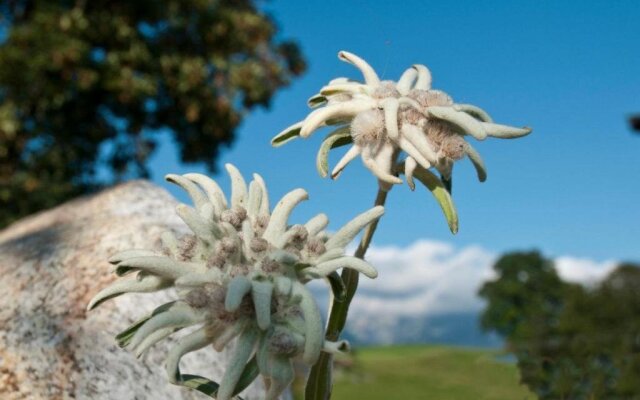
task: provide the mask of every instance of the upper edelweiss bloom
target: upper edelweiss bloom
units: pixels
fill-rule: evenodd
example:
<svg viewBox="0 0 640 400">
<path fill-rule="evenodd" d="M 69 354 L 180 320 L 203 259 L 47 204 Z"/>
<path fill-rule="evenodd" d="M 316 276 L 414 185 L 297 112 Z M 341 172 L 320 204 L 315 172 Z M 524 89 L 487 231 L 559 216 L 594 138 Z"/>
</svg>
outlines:
<svg viewBox="0 0 640 400">
<path fill-rule="evenodd" d="M 326 138 L 318 155 L 318 169 L 322 176 L 328 175 L 327 156 L 329 149 L 348 144 L 354 144 L 331 171 L 331 177 L 336 178 L 350 161 L 360 156 L 366 166 L 379 180 L 382 189 L 387 190 L 394 184 L 403 183 L 396 175 L 403 171 L 410 186 L 414 188 L 413 178 L 415 170 L 435 167 L 449 185 L 453 163 L 467 155 L 475 167 L 481 181 L 486 180 L 486 172 L 480 156 L 464 139 L 464 135 L 470 135 L 479 140 L 483 140 L 488 136 L 500 138 L 516 138 L 531 133 L 531 128 L 517 128 L 493 123 L 488 114 L 476 106 L 465 104 L 456 104 L 446 93 L 431 88 L 431 74 L 425 65 L 414 65 L 406 71 L 397 82 L 381 80 L 371 66 L 358 56 L 342 50 L 338 55 L 340 59 L 356 66 L 364 76 L 364 83 L 343 78 L 334 79 L 321 89 L 320 93 L 310 98 L 308 104 L 313 108 L 324 106 L 312 112 L 303 120 L 289 127 L 273 138 L 272 145 L 279 146 L 299 136 L 305 138 L 319 128 L 335 124 L 339 128 Z M 401 150 L 407 155 L 403 163 L 395 164 Z"/>
<path fill-rule="evenodd" d="M 136 278 L 117 281 L 97 294 L 88 305 L 89 310 L 106 300 L 127 292 L 151 292 L 170 287 L 177 287 L 180 299 L 162 306 L 118 336 L 121 346 L 128 346 L 139 356 L 152 345 L 182 328 L 199 324 L 198 329 L 180 339 L 167 357 L 166 370 L 172 383 L 186 383 L 178 368 L 180 357 L 211 344 L 220 352 L 233 338 L 238 337 L 236 348 L 220 384 L 216 398 L 222 400 L 231 398 L 257 376 L 255 365 L 268 382 L 267 399 L 276 399 L 294 378 L 291 358 L 298 356 L 308 365 L 313 365 L 322 351 L 333 352 L 346 349 L 346 342 L 325 342 L 322 320 L 316 302 L 304 284 L 312 279 L 328 277 L 338 296 L 340 291 L 336 270 L 343 267 L 354 269 L 371 278 L 378 276 L 376 270 L 363 260 L 345 255 L 345 248 L 360 231 L 383 214 L 383 207 L 375 207 L 358 216 L 332 235 L 324 232 L 329 220 L 324 214 L 319 214 L 303 225 L 288 225 L 288 218 L 295 206 L 309 197 L 303 189 L 293 190 L 283 197 L 270 213 L 268 194 L 263 179 L 256 174 L 248 187 L 240 173 L 233 165 L 226 164 L 232 183 L 232 193 L 229 203 L 215 181 L 199 174 L 168 175 L 166 179 L 184 188 L 193 200 L 195 208 L 180 204 L 176 211 L 194 233 L 178 239 L 170 231 L 162 235 L 162 251 L 130 250 L 117 254 L 110 259 L 120 276 L 136 272 Z"/>
</svg>

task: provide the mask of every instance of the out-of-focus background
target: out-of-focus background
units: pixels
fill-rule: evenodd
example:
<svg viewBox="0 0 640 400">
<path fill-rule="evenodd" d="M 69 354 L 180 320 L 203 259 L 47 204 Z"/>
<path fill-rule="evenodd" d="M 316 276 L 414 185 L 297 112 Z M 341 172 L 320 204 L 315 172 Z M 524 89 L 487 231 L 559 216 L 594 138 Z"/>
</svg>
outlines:
<svg viewBox="0 0 640 400">
<path fill-rule="evenodd" d="M 321 1 L 62 1 L 12 0 L 0 2 L 0 227 L 83 194 L 135 178 L 149 178 L 185 201 L 183 194 L 162 182 L 166 173 L 205 172 L 229 186 L 221 165 L 231 161 L 245 173 L 260 172 L 275 198 L 300 185 L 308 190 L 311 198 L 291 218 L 300 222 L 323 209 L 336 227 L 371 205 L 377 185 L 366 169 L 355 163 L 336 181 L 322 180 L 315 171 L 315 155 L 323 133 L 273 150 L 269 138 L 309 113 L 305 101 L 332 78 L 343 76 L 360 79 L 358 71 L 335 57 L 339 50 L 348 50 L 365 58 L 384 78 L 395 79 L 413 63 L 426 64 L 432 71 L 435 88 L 448 92 L 456 102 L 478 104 L 500 123 L 534 127 L 532 135 L 515 141 L 488 140 L 475 145 L 487 163 L 489 179 L 479 184 L 470 162 L 456 164 L 453 196 L 460 218 L 460 232 L 452 237 L 436 204 L 426 191 L 395 187 L 368 258 L 381 272 L 377 281 L 363 281 L 351 311 L 347 336 L 357 347 L 353 356 L 340 361 L 335 398 L 438 398 L 632 399 L 640 397 L 640 274 L 640 162 L 640 2 L 628 0 L 547 2 L 533 1 Z M 316 288 L 321 301 L 326 302 L 326 291 Z"/>
</svg>

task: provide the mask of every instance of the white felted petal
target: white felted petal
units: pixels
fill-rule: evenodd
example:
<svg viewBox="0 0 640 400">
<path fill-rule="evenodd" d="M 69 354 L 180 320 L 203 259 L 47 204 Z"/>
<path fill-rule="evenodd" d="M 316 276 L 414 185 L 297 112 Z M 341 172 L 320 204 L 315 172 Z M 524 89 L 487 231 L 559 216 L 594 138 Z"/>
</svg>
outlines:
<svg viewBox="0 0 640 400">
<path fill-rule="evenodd" d="M 342 171 L 349 163 L 360 155 L 361 151 L 361 147 L 357 146 L 358 145 L 353 145 L 345 154 L 339 161 L 334 168 L 331 173 L 331 179 L 335 179 L 339 176 Z"/>
<path fill-rule="evenodd" d="M 294 370 L 292 362 L 290 358 L 284 356 L 280 356 L 269 354 L 267 363 L 269 372 L 270 382 L 269 387 L 265 396 L 265 400 L 278 400 L 283 392 L 284 392 L 294 379 Z"/>
<path fill-rule="evenodd" d="M 413 157 L 410 156 L 406 158 L 404 165 L 404 172 L 407 182 L 409 186 L 412 191 L 415 190 L 415 183 L 413 179 L 413 174 L 418 164 L 417 163 Z"/>
<path fill-rule="evenodd" d="M 176 206 L 176 212 L 180 218 L 184 221 L 194 234 L 200 239 L 212 245 L 216 239 L 222 237 L 223 235 L 215 223 L 211 220 L 207 221 L 192 208 L 184 204 L 180 204 Z"/>
<path fill-rule="evenodd" d="M 121 251 L 115 254 L 108 259 L 108 262 L 112 264 L 116 264 L 128 258 L 144 256 L 149 256 L 160 255 L 155 252 L 150 250 L 138 249 L 131 249 L 127 250 Z"/>
<path fill-rule="evenodd" d="M 365 166 L 380 180 L 386 183 L 391 184 L 401 184 L 402 180 L 395 176 L 390 173 L 390 171 L 384 169 L 385 166 L 378 164 L 373 157 L 369 148 L 364 148 L 362 154 L 362 160 Z"/>
<path fill-rule="evenodd" d="M 489 136 L 498 138 L 509 139 L 517 138 L 528 135 L 533 130 L 529 127 L 519 128 L 503 125 L 490 123 L 481 123 L 485 131 Z"/>
<path fill-rule="evenodd" d="M 332 84 L 325 86 L 321 88 L 319 93 L 324 96 L 331 96 L 337 94 L 345 93 L 354 94 L 366 94 L 371 91 L 368 86 L 360 83 L 353 82 L 344 83 Z"/>
<path fill-rule="evenodd" d="M 220 330 L 218 335 L 213 341 L 213 346 L 216 351 L 221 352 L 227 345 L 232 340 L 238 335 L 246 328 L 248 324 L 247 320 L 239 320 L 231 325 L 223 326 Z"/>
<path fill-rule="evenodd" d="M 275 261 L 281 264 L 290 265 L 294 265 L 300 261 L 299 257 L 293 253 L 281 249 L 277 249 L 270 253 L 272 254 L 269 256 Z"/>
<path fill-rule="evenodd" d="M 315 260 L 316 264 L 317 264 L 335 259 L 344 256 L 344 248 L 333 248 L 326 251 L 322 254 Z"/>
<path fill-rule="evenodd" d="M 231 179 L 232 192 L 231 197 L 231 207 L 246 207 L 247 199 L 247 186 L 245 181 L 240 172 L 234 165 L 227 163 L 225 167 Z"/>
<path fill-rule="evenodd" d="M 433 117 L 450 122 L 456 126 L 465 134 L 470 135 L 479 140 L 483 140 L 487 137 L 487 133 L 482 123 L 464 112 L 454 110 L 452 107 L 432 106 L 427 109 L 428 114 Z"/>
<path fill-rule="evenodd" d="M 338 248 L 345 248 L 355 237 L 359 232 L 369 224 L 383 215 L 384 211 L 384 207 L 380 206 L 376 206 L 357 216 L 345 225 L 326 242 L 327 249 Z"/>
<path fill-rule="evenodd" d="M 142 293 L 151 292 L 163 289 L 169 286 L 171 281 L 157 276 L 147 275 L 140 279 L 136 278 L 131 279 L 119 280 L 106 287 L 93 297 L 86 309 L 90 310 L 105 301 L 112 298 L 125 293 Z"/>
<path fill-rule="evenodd" d="M 284 196 L 275 207 L 272 214 L 267 227 L 263 235 L 263 238 L 271 242 L 273 242 L 281 235 L 285 232 L 287 226 L 287 222 L 290 215 L 295 206 L 308 198 L 307 192 L 303 189 L 295 189 Z"/>
<path fill-rule="evenodd" d="M 427 90 L 431 89 L 432 82 L 432 78 L 431 73 L 427 67 L 423 65 L 419 64 L 415 64 L 413 67 L 417 70 L 418 74 L 418 78 L 415 84 L 415 89 L 423 90 Z"/>
<path fill-rule="evenodd" d="M 189 273 L 184 275 L 175 280 L 175 287 L 195 287 L 200 286 L 211 283 L 217 283 L 221 282 L 224 277 L 224 273 L 218 269 L 209 269 L 202 273 L 203 272 Z"/>
<path fill-rule="evenodd" d="M 485 122 L 489 122 L 489 123 L 493 122 L 492 119 L 488 113 L 479 107 L 469 104 L 456 104 L 452 107 L 456 110 L 465 112 L 473 116 L 479 120 Z"/>
<path fill-rule="evenodd" d="M 137 358 L 141 357 L 150 347 L 174 333 L 179 328 L 173 327 L 169 327 L 167 328 L 159 329 L 145 337 L 139 345 L 135 348 L 134 353 Z"/>
<path fill-rule="evenodd" d="M 258 336 L 258 332 L 254 329 L 250 327 L 245 329 L 239 337 L 220 384 L 216 397 L 217 400 L 229 400 L 233 397 L 233 393 L 245 367 L 254 350 Z"/>
<path fill-rule="evenodd" d="M 358 68 L 362 73 L 366 84 L 374 87 L 380 85 L 380 80 L 374 69 L 365 61 L 361 58 L 349 52 L 345 51 L 340 51 L 338 54 L 338 58 L 343 61 L 350 63 Z"/>
<path fill-rule="evenodd" d="M 404 137 L 400 137 L 398 144 L 400 148 L 404 151 L 424 168 L 428 170 L 431 166 L 431 162 L 424 157 L 413 144 Z"/>
<path fill-rule="evenodd" d="M 138 270 L 162 277 L 174 280 L 184 275 L 191 273 L 204 273 L 207 269 L 203 264 L 177 261 L 167 257 L 157 256 L 144 256 L 127 259 L 118 264 L 116 269 L 116 273 L 121 276 L 129 273 Z"/>
<path fill-rule="evenodd" d="M 284 296 L 288 296 L 291 292 L 293 283 L 291 279 L 283 276 L 277 276 L 274 280 L 274 290 L 279 294 Z"/>
<path fill-rule="evenodd" d="M 310 237 L 314 236 L 328 225 L 329 221 L 327 215 L 322 213 L 315 216 L 308 221 L 304 226 L 308 233 Z"/>
<path fill-rule="evenodd" d="M 394 146 L 390 143 L 385 143 L 380 149 L 374 158 L 375 163 L 381 170 L 386 172 L 390 175 L 392 175 L 393 169 L 397 155 L 397 152 Z M 380 188 L 385 191 L 390 191 L 391 185 L 386 182 L 380 182 Z M 396 181 L 403 182 L 399 177 Z"/>
<path fill-rule="evenodd" d="M 247 214 L 251 217 L 255 217 L 259 215 L 262 198 L 262 189 L 259 183 L 254 179 L 249 186 L 249 192 L 247 208 Z"/>
<path fill-rule="evenodd" d="M 402 136 L 414 146 L 424 158 L 432 164 L 436 162 L 437 156 L 425 134 L 420 128 L 414 125 L 410 124 L 404 124 L 402 127 Z"/>
<path fill-rule="evenodd" d="M 315 110 L 308 115 L 305 120 L 300 132 L 300 136 L 304 138 L 309 137 L 314 131 L 323 126 L 326 122 L 328 120 L 339 118 L 350 118 L 365 110 L 371 109 L 374 105 L 372 101 L 361 99 L 357 100 L 353 100 L 337 104 L 331 104 L 325 107 Z"/>
<path fill-rule="evenodd" d="M 322 276 L 326 276 L 332 272 L 342 268 L 349 268 L 357 271 L 370 278 L 376 278 L 378 274 L 375 268 L 360 258 L 349 256 L 345 256 L 318 264 L 314 267 L 308 269 L 309 272 L 316 272 Z"/>
<path fill-rule="evenodd" d="M 484 182 L 487 177 L 487 173 L 485 165 L 480 155 L 471 145 L 467 144 L 466 150 L 465 151 L 469 159 L 473 165 L 476 170 L 478 179 L 480 182 Z"/>
<path fill-rule="evenodd" d="M 200 186 L 207 196 L 210 202 L 214 205 L 216 212 L 220 213 L 227 208 L 227 202 L 224 193 L 217 183 L 213 180 L 205 175 L 196 173 L 189 173 L 182 176 L 196 183 Z"/>
<path fill-rule="evenodd" d="M 153 316 L 140 327 L 135 333 L 131 340 L 129 346 L 134 349 L 149 335 L 160 329 L 169 328 L 184 327 L 196 324 L 203 321 L 204 317 L 195 313 L 186 303 L 176 303 L 166 311 L 160 313 Z"/>
<path fill-rule="evenodd" d="M 339 84 L 351 82 L 359 83 L 361 82 L 356 81 L 346 77 L 338 77 L 329 81 L 328 85 Z"/>
<path fill-rule="evenodd" d="M 251 289 L 251 281 L 245 276 L 240 275 L 235 277 L 230 281 L 228 285 L 227 290 L 225 301 L 225 309 L 230 312 L 236 311 L 240 306 L 245 295 L 249 293 Z"/>
<path fill-rule="evenodd" d="M 406 70 L 402 75 L 396 84 L 396 88 L 400 94 L 404 96 L 404 95 L 408 94 L 412 87 L 417 77 L 418 73 L 417 69 L 413 66 Z"/>
<path fill-rule="evenodd" d="M 323 351 L 328 353 L 335 354 L 342 354 L 350 352 L 351 348 L 349 342 L 345 340 L 340 340 L 335 342 L 333 341 L 324 341 Z"/>
<path fill-rule="evenodd" d="M 252 240 L 255 238 L 255 232 L 251 221 L 248 219 L 242 222 L 242 238 L 245 254 L 249 257 L 255 255 L 251 247 Z"/>
<path fill-rule="evenodd" d="M 176 256 L 179 252 L 178 247 L 179 249 L 179 244 L 177 239 L 173 233 L 168 231 L 162 233 L 160 238 L 162 245 L 171 255 Z"/>
<path fill-rule="evenodd" d="M 381 104 L 384 110 L 385 127 L 387 132 L 388 137 L 392 140 L 396 139 L 399 135 L 398 122 L 398 113 L 399 103 L 397 99 L 393 98 L 388 98 L 381 101 Z"/>
<path fill-rule="evenodd" d="M 214 221 L 216 212 L 213 204 L 209 202 L 208 202 L 202 206 L 198 211 L 198 212 L 204 221 Z"/>
<path fill-rule="evenodd" d="M 208 345 L 210 341 L 204 328 L 201 328 L 182 338 L 178 342 L 170 351 L 167 357 L 166 364 L 166 371 L 170 382 L 175 384 L 179 382 L 181 378 L 179 367 L 180 358 L 186 354 L 200 349 Z"/>
<path fill-rule="evenodd" d="M 282 249 L 299 233 L 301 228 L 304 228 L 303 225 L 296 224 L 291 226 L 278 238 L 277 238 L 273 244 L 277 248 Z"/>
<path fill-rule="evenodd" d="M 268 281 L 261 281 L 253 280 L 251 291 L 255 309 L 257 324 L 260 329 L 265 330 L 271 325 L 271 302 L 274 284 Z"/>
<path fill-rule="evenodd" d="M 303 362 L 308 365 L 313 365 L 317 360 L 321 352 L 324 341 L 324 332 L 320 312 L 314 298 L 304 285 L 298 282 L 294 282 L 292 294 L 301 298 L 300 305 L 303 314 L 305 330 L 305 342 L 302 357 Z"/>
<path fill-rule="evenodd" d="M 179 186 L 185 190 L 188 194 L 192 200 L 196 209 L 200 210 L 203 205 L 209 203 L 209 202 L 206 196 L 195 183 L 185 177 L 173 174 L 169 174 L 165 176 L 166 180 Z"/>
<path fill-rule="evenodd" d="M 260 207 L 260 215 L 268 215 L 270 211 L 269 197 L 265 181 L 259 174 L 254 173 L 253 176 L 254 179 L 262 190 L 262 193 Z"/>
</svg>

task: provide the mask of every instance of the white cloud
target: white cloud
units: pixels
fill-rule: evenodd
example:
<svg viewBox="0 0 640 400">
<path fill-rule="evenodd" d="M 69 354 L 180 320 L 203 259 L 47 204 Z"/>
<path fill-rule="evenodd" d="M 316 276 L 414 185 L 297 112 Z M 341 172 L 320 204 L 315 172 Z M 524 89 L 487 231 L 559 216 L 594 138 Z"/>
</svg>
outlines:
<svg viewBox="0 0 640 400">
<path fill-rule="evenodd" d="M 492 266 L 498 255 L 478 246 L 472 246 L 457 248 L 448 243 L 428 240 L 420 240 L 404 248 L 394 246 L 372 247 L 366 257 L 379 271 L 379 277 L 374 280 L 361 278 L 358 292 L 351 307 L 350 315 L 370 316 L 375 314 L 379 318 L 425 315 L 424 316 L 458 312 L 472 312 L 479 311 L 483 305 L 476 293 L 482 284 L 493 277 Z M 605 276 L 616 264 L 612 261 L 598 262 L 588 259 L 564 256 L 556 258 L 556 263 L 560 276 L 568 281 L 591 284 Z"/>
<path fill-rule="evenodd" d="M 614 269 L 617 263 L 613 260 L 609 260 L 602 262 L 598 262 L 584 258 L 579 258 L 568 256 L 556 257 L 555 262 L 556 268 L 561 278 L 567 281 L 589 285 L 598 281 L 605 277 L 608 273 Z"/>
</svg>

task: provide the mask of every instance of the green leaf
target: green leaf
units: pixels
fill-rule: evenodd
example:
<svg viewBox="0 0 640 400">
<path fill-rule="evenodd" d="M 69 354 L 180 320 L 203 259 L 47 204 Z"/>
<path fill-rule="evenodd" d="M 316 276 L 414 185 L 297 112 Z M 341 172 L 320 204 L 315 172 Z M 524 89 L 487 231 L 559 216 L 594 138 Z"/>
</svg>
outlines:
<svg viewBox="0 0 640 400">
<path fill-rule="evenodd" d="M 485 165 L 479 153 L 469 144 L 467 144 L 467 148 L 466 152 L 469 159 L 472 163 L 477 173 L 478 181 L 482 182 L 486 181 L 487 177 L 487 173 Z"/>
<path fill-rule="evenodd" d="M 140 328 L 145 323 L 154 316 L 158 314 L 169 310 L 177 301 L 173 301 L 164 304 L 158 307 L 149 315 L 137 321 L 126 329 L 126 330 L 117 334 L 115 338 L 120 348 L 126 347 L 131 341 L 131 340 L 135 334 Z"/>
<path fill-rule="evenodd" d="M 272 138 L 271 143 L 272 147 L 279 147 L 296 138 L 300 135 L 300 132 L 304 121 L 300 121 L 290 126 Z"/>
<path fill-rule="evenodd" d="M 259 374 L 259 370 L 257 360 L 255 354 L 247 364 L 244 369 L 234 391 L 234 395 L 238 394 L 244 390 L 257 378 Z"/>
<path fill-rule="evenodd" d="M 197 375 L 186 374 L 180 375 L 180 385 L 200 392 L 215 399 L 219 387 L 218 383 L 207 378 Z M 247 364 L 243 370 L 240 378 L 234 390 L 234 396 L 246 389 L 257 377 L 259 373 L 258 365 L 255 355 Z M 242 400 L 239 396 L 235 398 Z"/>
<path fill-rule="evenodd" d="M 123 348 L 127 346 L 139 328 L 151 318 L 151 315 L 139 320 L 130 326 L 124 331 L 117 334 L 115 338 L 119 347 Z"/>
<path fill-rule="evenodd" d="M 323 141 L 317 154 L 316 165 L 318 172 L 322 177 L 326 177 L 328 174 L 328 154 L 331 149 L 346 145 L 352 143 L 352 138 L 350 132 L 350 128 L 347 126 L 343 126 L 329 134 Z"/>
<path fill-rule="evenodd" d="M 346 287 L 342 279 L 338 273 L 335 271 L 330 274 L 327 277 L 329 283 L 334 296 L 335 301 L 339 302 L 343 302 L 346 297 Z"/>
<path fill-rule="evenodd" d="M 316 108 L 323 105 L 327 103 L 327 98 L 321 94 L 317 94 L 308 99 L 307 103 L 310 108 Z"/>
<path fill-rule="evenodd" d="M 441 180 L 443 183 L 447 191 L 451 194 L 452 194 L 452 179 L 450 178 L 448 179 L 443 176 L 441 176 Z"/>
<path fill-rule="evenodd" d="M 354 118 L 350 117 L 336 117 L 338 118 L 333 118 L 325 120 L 325 125 L 330 126 L 340 125 L 348 123 Z"/>
<path fill-rule="evenodd" d="M 127 266 L 118 266 L 115 271 L 116 275 L 120 277 L 122 277 L 139 270 L 139 268 Z"/>
<path fill-rule="evenodd" d="M 438 202 L 444 214 L 450 229 L 453 234 L 457 233 L 458 229 L 458 218 L 456 209 L 450 194 L 440 179 L 435 175 L 429 171 L 421 167 L 417 167 L 414 172 L 414 176 L 431 191 Z"/>
<path fill-rule="evenodd" d="M 304 400 L 329 400 L 332 389 L 332 374 L 333 356 L 330 354 L 322 352 L 316 364 L 312 366 L 306 385 Z"/>
<path fill-rule="evenodd" d="M 215 398 L 219 387 L 218 383 L 207 378 L 197 375 L 183 374 L 181 377 L 180 385 L 200 392 L 213 398 Z"/>
</svg>

